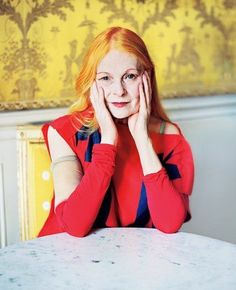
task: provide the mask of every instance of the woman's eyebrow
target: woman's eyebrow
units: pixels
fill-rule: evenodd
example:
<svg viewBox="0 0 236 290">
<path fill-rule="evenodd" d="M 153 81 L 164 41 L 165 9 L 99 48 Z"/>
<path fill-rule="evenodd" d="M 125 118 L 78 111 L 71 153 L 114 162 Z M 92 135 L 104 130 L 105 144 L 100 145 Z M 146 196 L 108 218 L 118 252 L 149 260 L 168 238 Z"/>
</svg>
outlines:
<svg viewBox="0 0 236 290">
<path fill-rule="evenodd" d="M 124 73 L 124 74 L 131 70 L 135 70 L 139 72 L 140 71 L 136 68 L 131 68 L 127 69 Z M 112 74 L 108 72 L 97 72 L 96 74 L 106 73 L 107 74 Z"/>
</svg>

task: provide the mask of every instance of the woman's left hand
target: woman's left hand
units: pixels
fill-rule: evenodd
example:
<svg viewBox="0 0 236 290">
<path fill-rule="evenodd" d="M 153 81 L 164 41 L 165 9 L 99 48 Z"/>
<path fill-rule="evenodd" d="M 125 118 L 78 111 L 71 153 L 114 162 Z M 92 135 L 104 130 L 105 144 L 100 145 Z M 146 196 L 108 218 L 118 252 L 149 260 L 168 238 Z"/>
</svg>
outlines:
<svg viewBox="0 0 236 290">
<path fill-rule="evenodd" d="M 128 123 L 129 129 L 136 143 L 140 141 L 144 138 L 148 138 L 148 122 L 151 110 L 151 96 L 152 98 L 151 83 L 150 78 L 147 72 L 145 71 L 142 76 L 142 81 L 139 85 L 140 104 L 139 111 L 128 118 Z"/>
</svg>

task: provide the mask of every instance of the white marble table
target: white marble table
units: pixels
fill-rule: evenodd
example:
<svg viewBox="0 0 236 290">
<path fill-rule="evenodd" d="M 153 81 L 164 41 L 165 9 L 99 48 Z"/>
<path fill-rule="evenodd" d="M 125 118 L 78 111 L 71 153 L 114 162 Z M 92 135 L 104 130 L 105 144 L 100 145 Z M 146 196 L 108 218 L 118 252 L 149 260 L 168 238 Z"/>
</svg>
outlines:
<svg viewBox="0 0 236 290">
<path fill-rule="evenodd" d="M 101 229 L 84 238 L 76 238 L 63 233 L 20 243 L 0 250 L 0 289 L 8 290 L 21 289 L 25 290 L 62 289 L 74 289 L 78 290 L 89 289 L 105 289 L 109 290 L 116 289 L 122 290 L 143 289 L 147 290 L 152 289 L 199 290 L 236 289 L 236 245 L 202 236 L 181 232 L 176 234 L 166 235 L 155 229 L 118 228 Z"/>
</svg>

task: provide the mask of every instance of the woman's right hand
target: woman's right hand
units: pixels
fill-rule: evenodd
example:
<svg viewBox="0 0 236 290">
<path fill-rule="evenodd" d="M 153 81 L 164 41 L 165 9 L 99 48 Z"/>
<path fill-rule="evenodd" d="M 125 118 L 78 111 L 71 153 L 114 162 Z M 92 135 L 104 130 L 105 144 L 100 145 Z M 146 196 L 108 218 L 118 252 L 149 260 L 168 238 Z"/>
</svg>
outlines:
<svg viewBox="0 0 236 290">
<path fill-rule="evenodd" d="M 104 91 L 100 86 L 99 88 L 95 80 L 91 86 L 90 93 L 90 99 L 94 109 L 96 118 L 100 128 L 101 132 L 101 143 L 103 143 L 115 145 L 117 144 L 118 134 L 117 129 L 111 115 L 106 106 L 105 101 Z"/>
</svg>

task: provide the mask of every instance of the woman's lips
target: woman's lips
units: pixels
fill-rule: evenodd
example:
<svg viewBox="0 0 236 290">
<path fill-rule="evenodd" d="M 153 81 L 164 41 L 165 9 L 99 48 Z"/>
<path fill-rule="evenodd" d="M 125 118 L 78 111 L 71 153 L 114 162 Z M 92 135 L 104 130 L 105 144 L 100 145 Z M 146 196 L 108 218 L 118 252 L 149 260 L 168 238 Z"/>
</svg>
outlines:
<svg viewBox="0 0 236 290">
<path fill-rule="evenodd" d="M 112 102 L 112 106 L 113 105 L 116 107 L 121 108 L 127 105 L 129 102 Z"/>
</svg>

